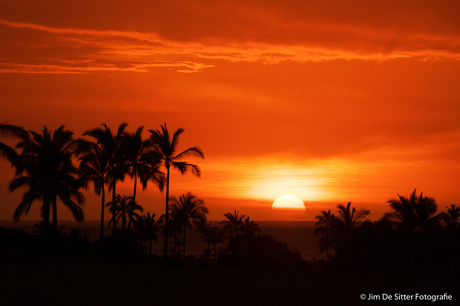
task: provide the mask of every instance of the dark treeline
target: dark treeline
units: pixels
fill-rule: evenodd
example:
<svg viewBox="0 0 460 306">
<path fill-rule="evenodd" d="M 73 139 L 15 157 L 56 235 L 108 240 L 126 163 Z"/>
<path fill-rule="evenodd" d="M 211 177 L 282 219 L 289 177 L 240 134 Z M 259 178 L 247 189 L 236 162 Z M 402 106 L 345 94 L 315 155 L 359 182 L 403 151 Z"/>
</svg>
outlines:
<svg viewBox="0 0 460 306">
<path fill-rule="evenodd" d="M 245 266 L 278 269 L 301 270 L 310 268 L 299 252 L 290 250 L 288 245 L 261 231 L 258 225 L 247 216 L 234 212 L 225 214 L 220 226 L 213 226 L 207 219 L 208 210 L 203 200 L 190 192 L 176 197 L 169 194 L 171 169 L 184 174 L 189 171 L 200 177 L 200 167 L 183 160 L 189 156 L 204 158 L 203 152 L 196 146 L 182 151 L 178 150 L 179 139 L 184 130 L 179 129 L 170 135 L 165 123 L 159 130 L 149 130 L 149 135 L 145 140 L 142 135 L 144 127 L 140 127 L 133 133 L 127 132 L 127 123 L 122 123 L 114 132 L 106 124 L 87 130 L 79 139 L 63 126 L 53 131 L 45 127 L 39 132 L 27 131 L 20 127 L 3 123 L 0 127 L 0 136 L 18 138 L 18 143 L 13 149 L 0 141 L 0 152 L 17 171 L 8 186 L 11 192 L 24 187 L 25 192 L 14 213 L 13 219 L 19 221 L 22 215 L 27 214 L 34 203 L 40 203 L 41 219 L 33 234 L 0 228 L 0 262 L 41 262 L 58 261 L 109 262 L 170 262 L 230 266 Z M 388 201 L 391 210 L 379 220 L 372 222 L 366 218 L 371 212 L 365 209 L 357 211 L 351 204 L 337 206 L 337 212 L 323 211 L 318 215 L 315 233 L 320 236 L 319 247 L 325 258 L 317 261 L 323 268 L 330 271 L 344 270 L 386 276 L 454 275 L 460 271 L 460 207 L 453 204 L 444 212 L 438 213 L 437 201 L 421 194 L 417 197 L 415 189 L 410 197 L 399 196 Z M 83 221 L 85 199 L 81 191 L 91 187 L 101 200 L 100 239 L 93 241 L 74 228 L 66 235 L 58 225 L 58 202 L 71 211 L 76 221 Z M 144 190 L 150 183 L 166 193 L 165 210 L 161 215 L 144 211 L 143 207 L 135 200 L 139 182 Z M 200 259 L 187 254 L 186 235 L 189 230 L 199 232 L 204 246 Z M 117 194 L 116 184 L 130 177 L 134 186 L 130 195 Z M 111 233 L 104 233 L 104 211 L 109 207 Z M 164 245 L 162 254 L 152 254 L 152 244 L 158 242 L 161 235 Z"/>
<path fill-rule="evenodd" d="M 452 204 L 446 207 L 447 211 L 438 213 L 438 207 L 434 198 L 426 197 L 421 192 L 418 197 L 415 189 L 409 198 L 400 195 L 396 198 L 388 201 L 391 211 L 386 213 L 380 220 L 372 222 L 365 217 L 371 213 L 364 209 L 358 211 L 348 202 L 347 206 L 339 205 L 335 214 L 330 210 L 321 212 L 317 219 L 315 234 L 322 236 L 319 241 L 320 252 L 326 255 L 326 258 L 320 261 L 325 268 L 331 270 L 346 270 L 355 272 L 368 273 L 383 276 L 414 276 L 418 277 L 431 276 L 456 276 L 460 271 L 460 206 Z"/>
<path fill-rule="evenodd" d="M 143 139 L 142 135 L 144 127 L 139 127 L 133 134 L 127 131 L 127 123 L 122 123 L 114 133 L 107 125 L 87 130 L 81 138 L 75 138 L 73 133 L 62 126 L 53 131 L 45 127 L 39 132 L 27 131 L 20 127 L 3 123 L 0 127 L 1 135 L 19 138 L 14 149 L 1 142 L 1 154 L 9 160 L 16 172 L 9 185 L 11 193 L 21 187 L 26 189 L 13 217 L 17 223 L 23 214 L 27 214 L 34 203 L 40 203 L 41 219 L 32 236 L 24 231 L 0 229 L 2 250 L 1 261 L 26 262 L 64 260 L 78 260 L 110 262 L 137 262 L 158 260 L 158 254 L 152 254 L 152 243 L 157 242 L 160 235 L 164 238 L 163 260 L 176 261 L 188 260 L 192 256 L 186 256 L 186 231 L 191 230 L 200 232 L 203 243 L 208 244 L 198 262 L 209 264 L 262 266 L 275 268 L 307 266 L 300 253 L 291 251 L 286 243 L 281 243 L 268 234 L 262 235 L 257 224 L 244 215 L 226 213 L 221 227 L 212 225 L 207 220 L 208 210 L 201 199 L 190 193 L 176 197 L 169 194 L 170 170 L 174 169 L 184 174 L 190 170 L 196 176 L 200 176 L 200 167 L 182 160 L 189 155 L 204 158 L 203 153 L 197 146 L 178 152 L 179 137 L 185 130 L 179 129 L 170 135 L 165 123 L 160 130 L 149 130 L 149 138 Z M 81 223 L 84 219 L 83 205 L 86 201 L 81 190 L 93 187 L 101 202 L 100 239 L 92 241 L 78 230 L 72 229 L 69 234 L 64 234 L 58 224 L 58 203 L 64 204 L 72 213 L 75 220 Z M 157 218 L 155 213 L 145 212 L 135 199 L 139 182 L 144 190 L 150 182 L 166 193 L 165 213 Z M 117 182 L 124 181 L 127 176 L 133 180 L 133 192 L 129 196 L 116 193 Z M 104 234 L 104 211 L 108 206 L 110 215 L 109 225 L 112 229 L 111 234 Z"/>
</svg>

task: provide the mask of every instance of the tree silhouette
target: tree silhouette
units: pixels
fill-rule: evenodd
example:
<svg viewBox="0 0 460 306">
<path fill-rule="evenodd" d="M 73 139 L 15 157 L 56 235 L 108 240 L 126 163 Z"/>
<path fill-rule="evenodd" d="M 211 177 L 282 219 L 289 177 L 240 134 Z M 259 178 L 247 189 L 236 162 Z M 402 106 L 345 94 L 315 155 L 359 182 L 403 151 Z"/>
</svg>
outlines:
<svg viewBox="0 0 460 306">
<path fill-rule="evenodd" d="M 5 122 L 0 124 L 0 136 L 5 137 L 12 137 L 19 138 L 26 141 L 29 137 L 28 132 L 19 126 L 8 124 Z M 0 142 L 0 156 L 2 156 L 9 160 L 14 166 L 17 161 L 17 154 L 15 150 L 9 146 L 2 142 Z"/>
<path fill-rule="evenodd" d="M 326 252 L 326 262 L 330 261 L 329 260 L 329 251 L 330 247 L 334 245 L 335 243 L 334 239 L 331 239 L 332 233 L 335 217 L 331 210 L 326 211 L 321 211 L 321 214 L 314 217 L 318 220 L 315 226 L 315 235 L 321 234 L 325 236 L 319 240 L 320 254 Z"/>
<path fill-rule="evenodd" d="M 442 218 L 446 224 L 447 229 L 460 229 L 460 206 L 458 205 L 452 204 L 451 203 L 450 208 L 446 206 L 447 210 L 447 212 L 443 213 L 440 214 Z"/>
<path fill-rule="evenodd" d="M 114 204 L 116 196 L 116 185 L 117 181 L 123 181 L 126 173 L 128 172 L 128 167 L 125 161 L 124 156 L 123 141 L 125 137 L 125 130 L 127 126 L 127 123 L 123 123 L 119 125 L 116 135 L 114 135 L 108 126 L 103 123 L 101 127 L 92 129 L 87 131 L 83 134 L 94 138 L 104 153 L 108 158 L 108 169 L 105 181 L 109 183 L 109 191 L 112 191 L 112 199 L 111 203 Z M 113 233 L 116 229 L 116 222 L 113 222 Z M 111 213 L 115 213 L 115 209 L 113 209 Z M 114 214 L 111 219 L 115 219 Z"/>
<path fill-rule="evenodd" d="M 115 199 L 115 203 L 110 202 L 106 205 L 112 213 L 113 218 L 110 218 L 109 225 L 115 223 L 114 227 L 115 229 L 120 219 L 122 225 L 121 229 L 125 232 L 127 222 L 129 222 L 129 218 L 134 218 L 137 220 L 142 217 L 135 211 L 143 212 L 143 208 L 135 202 L 131 196 L 127 197 L 128 196 L 122 196 L 118 194 Z"/>
<path fill-rule="evenodd" d="M 243 225 L 243 221 L 245 217 L 245 215 L 243 215 L 239 216 L 239 211 L 238 213 L 235 209 L 233 215 L 229 212 L 225 213 L 224 215 L 227 220 L 224 220 L 219 224 L 224 225 L 223 231 L 230 237 L 237 237 L 240 232 L 241 234 L 241 232 Z"/>
<path fill-rule="evenodd" d="M 181 175 L 185 173 L 190 169 L 196 176 L 200 177 L 200 170 L 198 166 L 193 164 L 190 164 L 180 160 L 184 157 L 192 155 L 197 157 L 204 158 L 203 152 L 197 147 L 191 147 L 180 153 L 176 154 L 178 144 L 180 135 L 185 131 L 180 127 L 171 137 L 165 123 L 165 126 L 161 126 L 161 130 L 148 130 L 151 134 L 150 138 L 160 156 L 161 162 L 166 170 L 166 194 L 165 225 L 164 260 L 167 260 L 168 233 L 169 219 L 169 194 L 170 168 L 172 167 L 180 171 Z"/>
<path fill-rule="evenodd" d="M 93 142 L 85 141 L 80 141 L 77 152 L 80 161 L 79 168 L 79 175 L 85 183 L 89 181 L 93 183 L 95 193 L 99 196 L 101 196 L 101 210 L 100 233 L 100 239 L 103 239 L 104 233 L 104 219 L 105 197 L 105 184 L 107 184 L 109 168 L 109 157 L 99 145 Z M 87 187 L 86 183 L 84 187 Z"/>
<path fill-rule="evenodd" d="M 79 222 L 83 221 L 84 217 L 83 211 L 80 205 L 84 204 L 84 197 L 80 190 L 82 184 L 77 176 L 78 170 L 72 163 L 72 155 L 76 147 L 76 141 L 74 141 L 72 132 L 68 131 L 62 126 L 52 132 L 45 126 L 42 130 L 42 134 L 31 131 L 32 138 L 21 141 L 16 147 L 22 149 L 19 164 L 17 165 L 15 178 L 10 182 L 9 189 L 13 191 L 21 187 L 26 187 L 28 190 L 24 193 L 22 201 L 16 209 L 13 217 L 17 223 L 22 215 L 28 213 L 33 202 L 37 200 L 42 200 L 43 204 L 41 208 L 41 212 L 45 224 L 49 224 L 50 204 L 52 208 L 52 234 L 53 242 L 56 242 L 57 234 L 57 199 L 59 198 L 64 205 L 70 209 L 75 220 Z"/>
<path fill-rule="evenodd" d="M 210 211 L 204 206 L 204 202 L 189 192 L 185 195 L 181 195 L 179 199 L 172 197 L 170 198 L 171 206 L 171 213 L 183 229 L 183 258 L 185 258 L 186 232 L 187 226 L 189 229 L 193 229 L 193 225 L 197 223 L 202 223 L 206 222 L 206 214 Z"/>
<path fill-rule="evenodd" d="M 161 217 L 159 220 L 155 220 L 155 214 L 150 215 L 149 211 L 147 214 L 143 215 L 138 221 L 134 223 L 136 226 L 139 235 L 142 241 L 149 241 L 149 254 L 151 254 L 152 248 L 152 241 L 156 242 L 159 239 L 157 234 L 161 229 L 163 221 Z"/>
<path fill-rule="evenodd" d="M 144 191 L 149 180 L 153 181 L 159 188 L 162 192 L 164 183 L 164 174 L 159 170 L 160 164 L 160 156 L 157 151 L 155 151 L 152 142 L 148 140 L 142 140 L 142 132 L 145 127 L 141 126 L 133 133 L 127 133 L 124 140 L 125 156 L 126 161 L 129 168 L 129 173 L 134 181 L 133 199 L 134 203 L 136 199 L 137 182 L 139 177 Z M 128 230 L 130 230 L 133 211 L 130 211 L 130 217 L 128 223 Z"/>
<path fill-rule="evenodd" d="M 241 232 L 244 238 L 245 239 L 249 239 L 253 237 L 257 234 L 260 234 L 261 232 L 258 224 L 251 220 L 250 221 L 250 217 L 249 216 L 245 218 L 241 227 Z"/>
<path fill-rule="evenodd" d="M 435 227 L 440 220 L 441 216 L 436 214 L 437 210 L 437 205 L 435 199 L 424 196 L 422 192 L 418 198 L 416 195 L 416 188 L 409 198 L 405 197 L 398 194 L 399 199 L 392 199 L 387 202 L 394 211 L 385 213 L 381 220 L 390 222 L 396 225 L 400 231 L 406 232 L 407 231 L 419 231 L 426 232 Z"/>
<path fill-rule="evenodd" d="M 348 202 L 346 207 L 340 204 L 336 207 L 338 208 L 337 213 L 338 214 L 336 218 L 335 217 L 333 222 L 334 226 L 334 230 L 338 237 L 339 243 L 343 244 L 346 248 L 347 252 L 349 247 L 352 234 L 354 229 L 362 224 L 366 216 L 370 214 L 370 210 L 362 209 L 357 212 L 355 208 L 351 208 L 351 202 Z"/>
</svg>

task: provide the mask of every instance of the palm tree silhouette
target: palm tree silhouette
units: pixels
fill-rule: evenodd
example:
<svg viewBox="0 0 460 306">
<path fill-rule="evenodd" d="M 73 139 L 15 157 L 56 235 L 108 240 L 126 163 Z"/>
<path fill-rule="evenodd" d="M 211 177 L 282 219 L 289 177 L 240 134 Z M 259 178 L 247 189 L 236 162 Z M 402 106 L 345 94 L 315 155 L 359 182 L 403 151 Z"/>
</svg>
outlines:
<svg viewBox="0 0 460 306">
<path fill-rule="evenodd" d="M 197 147 L 191 147 L 180 153 L 176 154 L 178 144 L 180 135 L 185 131 L 180 127 L 171 138 L 165 123 L 165 126 L 161 126 L 161 130 L 148 130 L 151 134 L 150 139 L 155 146 L 157 151 L 160 155 L 161 162 L 166 170 L 166 202 L 165 225 L 164 260 L 167 260 L 168 233 L 169 219 L 169 192 L 170 168 L 172 167 L 180 171 L 181 174 L 184 174 L 190 169 L 195 176 L 200 177 L 200 168 L 196 165 L 187 163 L 180 160 L 184 157 L 191 155 L 204 158 L 203 152 Z"/>
<path fill-rule="evenodd" d="M 227 220 L 224 220 L 219 223 L 223 225 L 224 225 L 223 231 L 230 237 L 232 236 L 235 237 L 240 233 L 243 226 L 243 221 L 245 217 L 245 215 L 243 215 L 239 216 L 239 211 L 238 213 L 235 209 L 233 216 L 230 212 L 225 213 L 224 215 Z"/>
<path fill-rule="evenodd" d="M 17 223 L 21 216 L 28 213 L 33 202 L 39 199 L 43 201 L 41 212 L 44 219 L 44 224 L 49 225 L 50 204 L 52 207 L 52 234 L 53 242 L 56 242 L 58 229 L 57 224 L 57 199 L 59 198 L 64 205 L 70 209 L 75 220 L 79 222 L 83 221 L 84 217 L 84 213 L 81 207 L 84 203 L 84 197 L 80 190 L 82 184 L 77 176 L 78 170 L 72 163 L 72 156 L 77 144 L 73 137 L 73 132 L 67 131 L 63 125 L 52 132 L 45 126 L 40 133 L 30 131 L 32 138 L 21 141 L 16 147 L 22 149 L 19 163 L 17 166 L 15 178 L 11 181 L 9 187 L 10 191 L 14 191 L 20 187 L 25 187 L 28 189 L 24 194 L 21 202 L 16 209 L 13 217 Z"/>
<path fill-rule="evenodd" d="M 366 217 L 366 216 L 370 214 L 370 210 L 362 209 L 357 212 L 355 208 L 351 208 L 351 202 L 348 202 L 346 207 L 341 204 L 337 205 L 338 211 L 337 209 L 338 216 L 333 222 L 335 229 L 335 233 L 339 236 L 337 237 L 343 245 L 344 244 L 348 254 L 348 249 L 353 231 L 356 227 L 360 226 Z"/>
<path fill-rule="evenodd" d="M 155 220 L 155 214 L 150 215 L 148 211 L 147 214 L 143 215 L 137 222 L 135 222 L 137 230 L 139 235 L 143 241 L 149 240 L 149 255 L 151 254 L 152 248 L 152 241 L 157 242 L 158 238 L 157 234 L 161 229 L 163 223 L 162 218 Z"/>
<path fill-rule="evenodd" d="M 97 145 L 99 145 L 108 158 L 108 169 L 105 181 L 109 183 L 109 191 L 112 191 L 112 199 L 111 203 L 114 204 L 116 196 L 116 185 L 117 181 L 123 181 L 126 173 L 128 172 L 128 167 L 124 158 L 124 154 L 123 141 L 126 135 L 124 131 L 127 127 L 127 123 L 121 123 L 118 128 L 117 132 L 114 136 L 111 130 L 106 124 L 102 124 L 102 127 L 96 128 L 87 131 L 82 135 L 93 137 L 96 141 Z M 116 228 L 116 222 L 112 222 L 113 227 L 112 231 L 115 232 Z M 116 209 L 112 209 L 112 219 L 115 219 L 114 214 Z"/>
<path fill-rule="evenodd" d="M 321 214 L 314 217 L 318 220 L 315 226 L 315 235 L 321 234 L 325 236 L 319 240 L 320 253 L 326 252 L 326 262 L 330 261 L 329 260 L 329 248 L 334 244 L 333 239 L 331 239 L 332 230 L 334 223 L 335 217 L 331 210 L 326 211 L 321 211 Z"/>
<path fill-rule="evenodd" d="M 139 177 L 144 191 L 147 186 L 148 181 L 152 180 L 159 188 L 161 192 L 163 190 L 164 182 L 164 174 L 159 170 L 160 164 L 160 156 L 157 151 L 155 151 L 152 142 L 148 140 L 142 140 L 142 132 L 145 127 L 141 126 L 133 133 L 125 135 L 125 156 L 129 169 L 129 173 L 134 180 L 133 201 L 135 202 L 136 198 L 137 182 Z M 128 225 L 128 231 L 130 230 L 133 212 L 131 210 Z"/>
<path fill-rule="evenodd" d="M 206 222 L 206 214 L 210 212 L 208 210 L 204 205 L 204 201 L 198 198 L 190 192 L 184 195 L 181 195 L 179 199 L 172 197 L 170 198 L 171 206 L 171 213 L 183 228 L 183 258 L 185 258 L 186 231 L 187 227 L 190 229 L 193 229 L 193 225 L 197 223 L 202 223 Z"/>
<path fill-rule="evenodd" d="M 85 141 L 80 141 L 77 153 L 80 162 L 79 167 L 79 175 L 85 183 L 89 181 L 93 182 L 95 193 L 99 196 L 101 196 L 101 210 L 100 233 L 100 239 L 103 239 L 104 233 L 104 219 L 105 197 L 105 184 L 107 184 L 109 168 L 109 157 L 99 145 L 93 142 Z M 86 183 L 84 187 L 87 187 Z"/>
<path fill-rule="evenodd" d="M 458 205 L 452 204 L 451 203 L 450 208 L 446 206 L 447 210 L 447 212 L 440 213 L 441 216 L 445 222 L 448 229 L 460 229 L 460 206 Z"/>
<path fill-rule="evenodd" d="M 405 197 L 398 194 L 399 199 L 392 199 L 387 202 L 394 211 L 385 213 L 381 220 L 388 221 L 394 224 L 402 231 L 420 231 L 425 232 L 433 228 L 440 221 L 441 215 L 436 215 L 437 209 L 437 205 L 435 199 L 424 196 L 422 192 L 418 198 L 416 195 L 416 188 L 409 198 Z"/>
<path fill-rule="evenodd" d="M 214 227 L 210 227 L 209 232 L 208 241 L 213 245 L 214 257 L 215 262 L 217 262 L 217 256 L 216 245 L 220 243 L 223 243 L 224 237 L 224 232 L 217 226 L 212 226 Z"/>
<path fill-rule="evenodd" d="M 122 227 L 121 227 L 123 231 L 125 231 L 127 222 L 129 222 L 129 218 L 132 217 L 137 220 L 142 217 L 135 211 L 143 212 L 143 208 L 135 202 L 134 202 L 132 197 L 122 196 L 118 194 L 115 199 L 115 203 L 110 202 L 106 205 L 112 213 L 113 218 L 110 218 L 109 225 L 115 223 L 114 228 L 116 228 L 117 224 L 121 220 Z"/>
<path fill-rule="evenodd" d="M 212 224 L 206 221 L 204 222 L 198 222 L 195 224 L 196 228 L 196 231 L 200 233 L 201 235 L 201 241 L 207 243 L 207 260 L 209 260 L 210 248 L 211 241 L 210 240 L 210 232 L 211 226 Z"/>
<path fill-rule="evenodd" d="M 8 124 L 5 122 L 0 124 L 0 136 L 5 137 L 12 137 L 19 138 L 25 140 L 29 138 L 28 132 L 19 126 Z M 17 161 L 17 154 L 15 150 L 9 146 L 2 142 L 0 142 L 0 156 L 2 156 L 9 160 L 14 166 Z"/>
<path fill-rule="evenodd" d="M 250 219 L 249 215 L 247 218 L 245 218 L 241 227 L 241 232 L 244 238 L 248 239 L 255 236 L 257 232 L 259 235 L 261 232 L 258 224 L 251 220 Z"/>
</svg>

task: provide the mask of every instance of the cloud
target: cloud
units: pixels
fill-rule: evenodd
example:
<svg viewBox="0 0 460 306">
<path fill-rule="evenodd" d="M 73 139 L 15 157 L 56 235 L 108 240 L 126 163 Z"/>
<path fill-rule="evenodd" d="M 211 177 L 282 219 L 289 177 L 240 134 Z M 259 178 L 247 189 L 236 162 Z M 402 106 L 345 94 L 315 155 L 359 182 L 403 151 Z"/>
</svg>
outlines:
<svg viewBox="0 0 460 306">
<path fill-rule="evenodd" d="M 102 11 L 103 5 L 96 7 L 100 14 L 98 26 L 91 26 L 88 20 L 75 17 L 84 13 L 84 7 L 75 9 L 74 15 L 66 19 L 50 12 L 47 20 L 40 19 L 39 14 L 18 13 L 14 22 L 4 16 L 0 21 L 0 29 L 6 34 L 0 48 L 1 73 L 78 73 L 100 71 L 127 71 L 144 73 L 163 68 L 190 73 L 217 67 L 220 61 L 274 64 L 287 61 L 304 63 L 342 59 L 379 61 L 400 58 L 415 58 L 421 60 L 460 60 L 460 31 L 455 31 L 459 26 L 450 14 L 448 8 L 419 6 L 410 7 L 393 3 L 383 7 L 358 2 L 345 5 L 340 2 L 330 1 L 321 6 L 292 1 L 282 5 L 268 1 L 263 7 L 251 2 L 213 5 L 200 2 L 193 4 L 185 2 L 179 7 L 168 3 L 156 8 L 151 17 L 148 13 L 151 8 L 147 3 L 140 1 L 138 7 L 150 7 L 144 11 L 118 11 L 117 14 L 125 14 L 123 19 L 113 19 Z M 172 16 L 165 25 L 151 20 L 162 15 Z M 67 11 L 64 6 L 54 11 Z M 110 12 L 116 8 L 105 8 Z M 425 18 L 421 23 L 418 18 Z"/>
</svg>

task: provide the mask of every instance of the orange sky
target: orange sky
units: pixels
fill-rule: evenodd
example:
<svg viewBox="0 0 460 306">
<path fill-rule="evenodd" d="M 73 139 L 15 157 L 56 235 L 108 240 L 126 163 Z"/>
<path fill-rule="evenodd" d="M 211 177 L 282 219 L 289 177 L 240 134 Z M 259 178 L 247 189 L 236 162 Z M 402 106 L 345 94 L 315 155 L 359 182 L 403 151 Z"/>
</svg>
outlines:
<svg viewBox="0 0 460 306">
<path fill-rule="evenodd" d="M 148 129 L 158 129 L 165 121 L 171 130 L 184 127 L 180 148 L 198 146 L 205 152 L 206 160 L 189 160 L 201 165 L 203 178 L 172 176 L 172 195 L 190 191 L 205 200 L 212 220 L 220 220 L 225 212 L 236 209 L 256 220 L 271 220 L 270 205 L 277 196 L 292 194 L 304 199 L 307 207 L 306 220 L 313 220 L 318 211 L 351 201 L 357 206 L 371 209 L 371 218 L 379 218 L 388 208 L 386 201 L 399 194 L 408 195 L 415 188 L 436 199 L 440 207 L 460 202 L 460 85 L 460 3 L 456 1 L 381 1 L 377 4 L 366 1 L 97 1 L 31 1 L 3 1 L 0 5 L 0 120 L 36 131 L 46 125 L 52 129 L 64 124 L 79 136 L 87 129 L 106 123 L 113 128 L 125 120 L 131 132 L 142 124 Z M 0 166 L 1 219 L 10 219 L 22 193 L 9 194 L 6 186 L 14 173 L 3 159 Z M 149 212 L 164 213 L 163 196 L 151 185 L 139 198 L 139 203 Z M 99 202 L 89 190 L 85 207 L 86 218 L 91 220 L 99 218 Z M 28 219 L 36 219 L 40 204 L 36 203 Z M 61 219 L 71 219 L 63 206 L 58 212 Z M 128 182 L 120 190 L 130 195 L 132 182 Z"/>
</svg>

